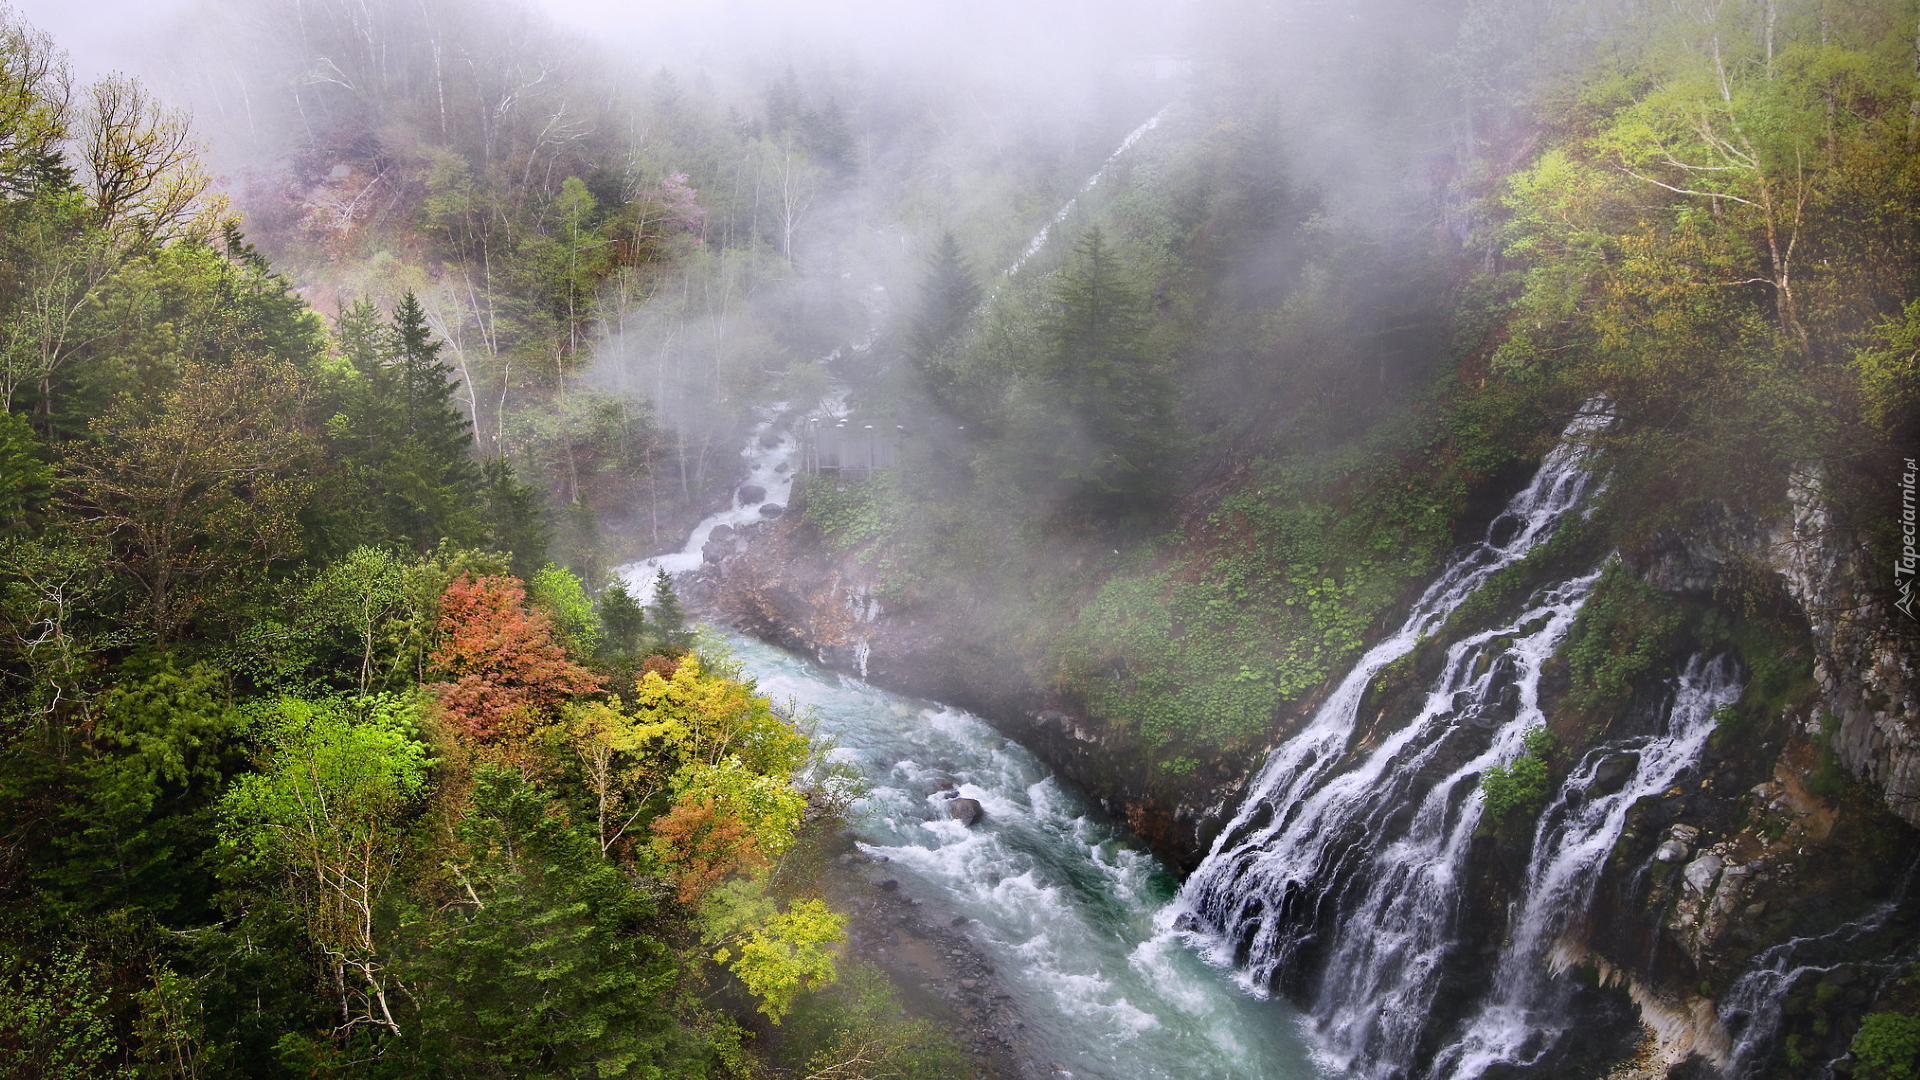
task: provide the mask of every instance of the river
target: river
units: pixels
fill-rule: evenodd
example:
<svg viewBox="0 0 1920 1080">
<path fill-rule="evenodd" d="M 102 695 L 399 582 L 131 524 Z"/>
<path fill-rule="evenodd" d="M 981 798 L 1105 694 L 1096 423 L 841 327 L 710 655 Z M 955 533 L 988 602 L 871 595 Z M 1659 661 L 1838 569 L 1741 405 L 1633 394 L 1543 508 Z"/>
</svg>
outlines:
<svg viewBox="0 0 1920 1080">
<path fill-rule="evenodd" d="M 964 711 L 892 694 L 758 641 L 735 637 L 735 658 L 767 696 L 811 710 L 820 737 L 835 744 L 832 757 L 858 770 L 872 786 L 853 829 L 864 852 L 888 860 L 887 872 L 909 896 L 971 916 L 963 930 L 996 967 L 1026 1024 L 1027 1048 L 1039 1064 L 1080 1080 L 1314 1080 L 1322 1075 L 1310 1062 L 1296 1012 L 1281 1002 L 1256 1000 L 1168 933 L 1157 930 L 1155 916 L 1175 894 L 1178 882 L 1141 844 L 1054 776 L 1034 756 Z M 944 802 L 957 794 L 981 802 L 985 816 L 971 828 L 949 818 Z"/>
</svg>

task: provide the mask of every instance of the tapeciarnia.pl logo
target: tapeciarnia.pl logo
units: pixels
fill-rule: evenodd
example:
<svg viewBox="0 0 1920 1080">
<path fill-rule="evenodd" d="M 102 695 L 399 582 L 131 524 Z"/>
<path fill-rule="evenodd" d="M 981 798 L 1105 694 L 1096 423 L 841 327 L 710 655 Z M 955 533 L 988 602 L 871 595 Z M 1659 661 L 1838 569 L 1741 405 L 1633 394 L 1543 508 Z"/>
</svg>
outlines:
<svg viewBox="0 0 1920 1080">
<path fill-rule="evenodd" d="M 1899 597 L 1895 606 L 1910 618 L 1916 618 L 1914 589 L 1916 569 L 1920 567 L 1920 554 L 1916 550 L 1916 474 L 1920 472 L 1915 458 L 1905 458 L 1901 480 L 1902 502 L 1901 519 L 1901 548 L 1894 565 L 1895 585 Z"/>
</svg>

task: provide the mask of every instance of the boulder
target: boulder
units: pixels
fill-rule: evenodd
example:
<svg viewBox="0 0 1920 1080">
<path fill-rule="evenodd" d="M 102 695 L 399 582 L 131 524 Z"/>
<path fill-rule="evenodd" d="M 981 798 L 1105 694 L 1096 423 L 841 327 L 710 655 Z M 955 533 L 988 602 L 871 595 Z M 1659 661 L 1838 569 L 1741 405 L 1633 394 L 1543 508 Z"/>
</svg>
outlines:
<svg viewBox="0 0 1920 1080">
<path fill-rule="evenodd" d="M 1709 892 L 1720 875 L 1724 864 L 1722 858 L 1708 853 L 1688 864 L 1682 874 L 1688 887 L 1695 892 L 1705 894 Z"/>
<path fill-rule="evenodd" d="M 764 448 L 769 449 L 777 448 L 781 444 L 782 438 L 778 433 L 771 431 L 767 431 L 762 434 L 759 440 L 760 445 Z"/>
<path fill-rule="evenodd" d="M 747 505 L 764 502 L 767 494 L 766 489 L 760 485 L 748 484 L 740 487 L 735 495 L 742 505 Z"/>
<path fill-rule="evenodd" d="M 778 504 L 768 503 L 764 503 L 759 508 L 759 512 L 763 517 L 770 518 L 775 518 L 781 515 L 784 511 L 784 507 Z"/>
<path fill-rule="evenodd" d="M 1688 846 L 1676 840 L 1667 840 L 1660 845 L 1655 853 L 1655 859 L 1661 862 L 1670 863 L 1678 862 L 1686 858 L 1689 853 Z"/>
<path fill-rule="evenodd" d="M 898 890 L 899 886 L 897 879 L 889 878 L 883 878 L 875 882 L 876 887 L 881 891 L 886 892 L 893 892 Z"/>
<path fill-rule="evenodd" d="M 735 530 L 732 525 L 723 523 L 713 527 L 709 534 L 709 541 L 716 542 L 728 540 L 733 537 Z"/>
<path fill-rule="evenodd" d="M 734 553 L 731 543 L 710 541 L 702 546 L 702 557 L 704 563 L 719 563 Z"/>
<path fill-rule="evenodd" d="M 959 821 L 964 825 L 971 827 L 983 816 L 983 808 L 978 801 L 968 798 L 955 798 L 949 802 L 947 806 L 949 817 Z"/>
<path fill-rule="evenodd" d="M 1601 762 L 1594 772 L 1594 778 L 1588 789 L 1588 795 L 1612 794 L 1619 791 L 1633 775 L 1641 760 L 1636 752 L 1612 756 Z"/>
</svg>

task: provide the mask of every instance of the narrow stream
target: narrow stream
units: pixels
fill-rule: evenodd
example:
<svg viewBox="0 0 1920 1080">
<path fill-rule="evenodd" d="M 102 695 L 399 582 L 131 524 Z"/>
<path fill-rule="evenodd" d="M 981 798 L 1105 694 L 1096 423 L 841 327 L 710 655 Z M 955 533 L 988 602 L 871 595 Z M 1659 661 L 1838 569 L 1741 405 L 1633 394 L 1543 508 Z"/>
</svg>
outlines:
<svg viewBox="0 0 1920 1080">
<path fill-rule="evenodd" d="M 1284 1003 L 1257 1001 L 1155 924 L 1155 915 L 1175 894 L 1178 882 L 1141 845 L 1055 778 L 1035 757 L 967 712 L 893 695 L 755 640 L 734 638 L 735 657 L 765 695 L 812 709 L 821 736 L 837 744 L 833 757 L 858 769 L 873 786 L 854 829 L 863 851 L 888 858 L 887 872 L 907 894 L 970 916 L 964 930 L 994 964 L 1026 1021 L 1029 1046 L 1041 1065 L 1082 1080 L 1317 1080 L 1294 1014 Z M 948 817 L 942 780 L 984 806 L 984 818 L 971 829 Z"/>
</svg>

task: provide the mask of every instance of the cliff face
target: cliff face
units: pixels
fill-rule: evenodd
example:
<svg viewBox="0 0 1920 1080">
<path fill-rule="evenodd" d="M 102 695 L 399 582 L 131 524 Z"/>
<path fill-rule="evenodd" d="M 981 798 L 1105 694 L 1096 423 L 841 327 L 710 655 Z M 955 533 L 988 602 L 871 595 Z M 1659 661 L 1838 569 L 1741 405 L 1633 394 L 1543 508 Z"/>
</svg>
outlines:
<svg viewBox="0 0 1920 1080">
<path fill-rule="evenodd" d="M 1916 681 L 1914 641 L 1920 626 L 1883 599 L 1879 586 L 1892 569 L 1870 564 L 1866 550 L 1837 525 L 1821 491 L 1822 470 L 1811 466 L 1796 471 L 1789 484 L 1790 515 L 1767 529 L 1765 556 L 1806 614 L 1816 653 L 1815 672 L 1827 710 L 1840 721 L 1833 748 L 1849 772 L 1872 783 L 1882 794 L 1889 809 L 1910 824 L 1920 825 L 1920 682 Z"/>
</svg>

